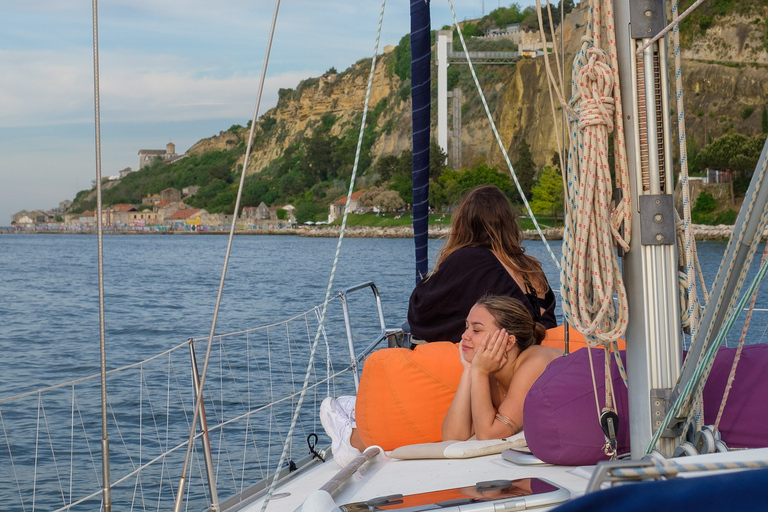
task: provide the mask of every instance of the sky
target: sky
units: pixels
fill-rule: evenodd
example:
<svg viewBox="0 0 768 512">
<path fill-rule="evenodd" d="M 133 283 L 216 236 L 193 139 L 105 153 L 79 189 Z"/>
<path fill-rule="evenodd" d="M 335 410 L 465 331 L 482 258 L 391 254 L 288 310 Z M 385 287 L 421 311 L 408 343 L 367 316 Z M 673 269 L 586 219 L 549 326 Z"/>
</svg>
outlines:
<svg viewBox="0 0 768 512">
<path fill-rule="evenodd" d="M 139 149 L 162 149 L 171 141 L 180 155 L 202 138 L 213 136 L 235 124 L 246 125 L 253 115 L 274 6 L 274 0 L 101 0 L 98 5 L 100 107 L 102 176 L 110 176 L 129 166 L 137 171 Z M 89 187 L 96 174 L 94 103 L 93 8 L 91 0 L 0 0 L 0 221 L 0 226 L 10 225 L 12 214 L 21 210 L 49 209 Z M 294 88 L 300 80 L 321 75 L 333 66 L 341 72 L 359 59 L 372 56 L 381 6 L 380 0 L 282 0 L 275 32 L 259 114 L 276 105 L 279 88 Z M 395 45 L 409 30 L 409 1 L 391 0 L 386 4 L 379 54 L 385 45 Z M 458 20 L 477 18 L 506 3 L 495 0 L 454 0 Z M 454 23 L 447 0 L 431 0 L 432 27 L 437 29 Z M 532 0 L 516 2 L 523 7 L 536 3 Z"/>
</svg>

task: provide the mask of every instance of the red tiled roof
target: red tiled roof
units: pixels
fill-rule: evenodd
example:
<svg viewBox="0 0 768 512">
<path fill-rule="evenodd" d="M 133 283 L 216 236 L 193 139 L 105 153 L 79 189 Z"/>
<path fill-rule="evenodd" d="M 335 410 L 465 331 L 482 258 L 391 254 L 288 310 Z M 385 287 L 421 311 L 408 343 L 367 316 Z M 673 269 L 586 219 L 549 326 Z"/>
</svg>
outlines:
<svg viewBox="0 0 768 512">
<path fill-rule="evenodd" d="M 133 205 L 129 204 L 118 204 L 113 206 L 112 208 L 114 212 L 128 212 L 136 208 Z"/>
<path fill-rule="evenodd" d="M 362 190 L 360 191 L 354 192 L 351 197 L 351 200 L 355 200 L 359 198 L 360 196 L 364 191 Z M 346 196 L 335 201 L 336 204 L 345 204 L 346 202 Z"/>
<path fill-rule="evenodd" d="M 166 206 L 170 203 L 166 200 L 162 200 L 157 203 L 156 202 L 156 206 Z"/>
<path fill-rule="evenodd" d="M 201 210 L 198 209 L 191 208 L 189 209 L 183 209 L 179 210 L 172 215 L 167 218 L 170 220 L 174 220 L 176 219 L 181 220 L 185 220 L 191 218 L 195 214 Z"/>
</svg>

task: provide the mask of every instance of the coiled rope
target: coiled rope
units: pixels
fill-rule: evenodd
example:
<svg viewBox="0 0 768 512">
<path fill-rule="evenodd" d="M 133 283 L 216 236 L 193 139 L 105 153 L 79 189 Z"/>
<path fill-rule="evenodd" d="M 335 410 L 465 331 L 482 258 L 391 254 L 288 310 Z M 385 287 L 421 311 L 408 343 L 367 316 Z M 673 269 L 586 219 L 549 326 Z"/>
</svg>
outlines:
<svg viewBox="0 0 768 512">
<path fill-rule="evenodd" d="M 285 461 L 290 444 L 308 387 L 313 367 L 314 359 L 321 335 L 324 331 L 324 322 L 333 284 L 350 207 L 351 198 L 354 188 L 361 150 L 374 74 L 376 64 L 385 8 L 386 0 L 382 0 L 377 32 L 366 92 L 354 163 L 334 259 L 319 323 L 312 346 L 303 385 L 290 427 L 285 439 L 284 446 L 270 486 L 260 511 L 265 512 L 278 483 L 278 475 Z"/>
<path fill-rule="evenodd" d="M 591 346 L 614 343 L 625 334 L 628 320 L 627 298 L 614 245 L 628 252 L 631 238 L 631 216 L 629 178 L 624 137 L 612 8 L 611 1 L 591 0 L 588 13 L 587 33 L 582 40 L 582 48 L 574 60 L 572 75 L 573 96 L 570 101 L 570 143 L 567 171 L 568 195 L 563 253 L 563 271 L 561 275 L 561 290 L 564 312 L 571 325 L 581 332 Z M 617 166 L 616 181 L 621 197 L 614 203 L 608 159 L 608 134 L 613 131 L 615 161 Z M 603 29 L 608 41 L 608 53 L 600 48 Z"/>
<path fill-rule="evenodd" d="M 631 238 L 631 213 L 629 177 L 625 146 L 612 8 L 611 1 L 590 0 L 586 32 L 572 67 L 572 96 L 570 102 L 565 102 L 563 82 L 557 83 L 550 66 L 548 53 L 545 48 L 544 57 L 551 103 L 555 94 L 561 107 L 569 119 L 569 149 L 564 184 L 567 195 L 561 283 L 562 306 L 567 322 L 581 332 L 590 346 L 604 347 L 604 407 L 600 408 L 593 360 L 591 350 L 589 357 L 597 417 L 602 424 L 602 414 L 616 409 L 609 352 L 613 352 L 622 380 L 627 384 L 627 375 L 616 344 L 626 331 L 628 318 L 627 298 L 614 245 L 628 251 Z M 617 165 L 616 184 L 619 194 L 614 204 L 611 173 L 608 163 L 608 136 L 612 131 L 614 142 L 614 158 Z M 606 437 L 605 453 L 616 457 L 615 440 Z M 541 2 L 537 0 L 538 19 L 543 45 L 545 44 Z M 610 54 L 600 49 L 604 29 Z M 558 124 L 552 107 L 554 125 Z M 551 20 L 551 10 L 547 1 L 548 12 Z"/>
</svg>

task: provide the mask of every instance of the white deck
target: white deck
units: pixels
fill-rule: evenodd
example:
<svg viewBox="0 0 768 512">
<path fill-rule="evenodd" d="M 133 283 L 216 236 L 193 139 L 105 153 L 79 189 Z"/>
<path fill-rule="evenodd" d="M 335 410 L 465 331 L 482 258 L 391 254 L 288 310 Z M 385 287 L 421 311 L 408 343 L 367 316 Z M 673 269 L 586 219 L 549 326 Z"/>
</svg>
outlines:
<svg viewBox="0 0 768 512">
<path fill-rule="evenodd" d="M 504 460 L 499 454 L 469 459 L 395 460 L 381 455 L 360 468 L 335 494 L 336 504 L 342 504 L 363 501 L 377 497 L 395 494 L 410 494 L 472 485 L 480 481 L 534 477 L 545 478 L 569 490 L 573 499 L 584 494 L 593 466 L 576 467 L 556 466 L 520 466 Z M 267 510 L 272 511 L 293 511 L 300 507 L 307 495 L 321 487 L 341 470 L 332 460 L 311 469 L 279 487 Z M 768 461 L 768 448 L 751 450 L 743 450 L 675 459 L 683 463 L 696 463 L 739 461 Z M 255 512 L 261 510 L 263 499 L 259 499 L 241 510 Z M 679 476 L 701 476 L 714 474 L 712 472 L 694 472 Z"/>
<path fill-rule="evenodd" d="M 545 478 L 568 489 L 573 497 L 581 496 L 588 483 L 589 473 L 579 468 L 559 466 L 520 466 L 504 460 L 499 454 L 467 459 L 397 460 L 380 456 L 360 468 L 334 495 L 337 504 L 342 504 L 367 500 L 377 497 L 395 494 L 410 494 L 473 485 L 478 482 L 490 480 L 536 477 Z M 267 511 L 292 511 L 300 507 L 307 495 L 321 487 L 341 470 L 333 461 L 327 461 L 280 487 L 276 495 L 290 494 L 278 499 L 273 498 L 268 507 Z M 261 511 L 263 498 L 242 509 L 247 512 Z"/>
</svg>

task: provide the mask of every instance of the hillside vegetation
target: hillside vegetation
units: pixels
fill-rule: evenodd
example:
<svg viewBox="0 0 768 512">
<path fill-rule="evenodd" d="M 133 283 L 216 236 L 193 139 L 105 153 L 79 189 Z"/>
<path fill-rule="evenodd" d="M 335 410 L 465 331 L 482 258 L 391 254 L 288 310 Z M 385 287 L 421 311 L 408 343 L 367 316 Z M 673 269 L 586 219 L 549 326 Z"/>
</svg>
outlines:
<svg viewBox="0 0 768 512">
<path fill-rule="evenodd" d="M 684 77 L 689 161 L 694 173 L 710 166 L 737 170 L 736 192 L 743 189 L 767 131 L 768 66 L 758 63 L 768 60 L 768 29 L 765 2 L 752 1 L 714 0 L 703 5 L 681 28 L 684 50 Z M 364 58 L 340 73 L 331 67 L 324 75 L 302 81 L 293 89 L 280 89 L 278 103 L 258 120 L 241 206 L 294 204 L 299 220 L 320 220 L 327 216 L 328 204 L 345 196 L 354 165 L 365 90 L 372 60 Z M 525 193 L 542 213 L 556 215 L 562 208 L 562 188 L 558 169 L 556 131 L 550 113 L 543 59 L 524 58 L 513 64 L 475 67 L 487 101 Z M 357 188 L 396 192 L 402 205 L 411 204 L 410 39 L 405 35 L 394 50 L 378 58 L 358 166 Z M 185 202 L 213 213 L 233 211 L 250 126 L 234 126 L 192 146 L 184 159 L 168 164 L 158 161 L 110 185 L 104 192 L 104 204 L 140 203 L 142 198 L 170 187 L 200 186 L 199 192 Z M 463 159 L 448 166 L 435 143 L 432 148 L 430 202 L 436 208 L 454 203 L 463 192 L 478 183 L 497 183 L 516 204 L 521 199 L 510 181 L 503 157 L 490 132 L 482 103 L 467 65 L 450 64 L 449 88 L 459 87 L 463 94 L 461 143 Z M 514 6 L 497 9 L 482 19 L 461 24 L 466 35 L 479 34 L 488 27 L 516 23 L 533 27 L 532 11 Z M 584 10 L 573 10 L 559 29 L 566 39 L 566 61 L 570 61 L 583 31 Z M 469 39 L 470 50 L 514 49 L 508 40 Z M 71 212 L 95 209 L 95 195 L 89 190 L 77 194 Z M 437 81 L 433 73 L 432 89 L 435 102 Z M 433 130 L 437 111 L 433 104 Z M 567 13 L 573 5 L 564 1 Z"/>
</svg>

